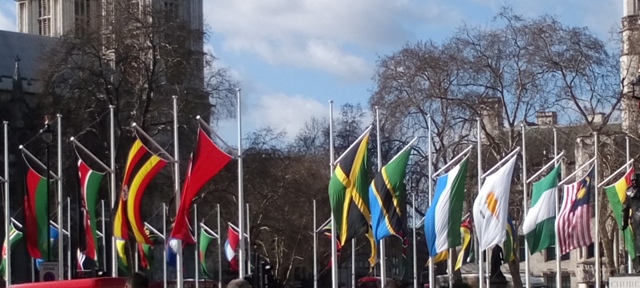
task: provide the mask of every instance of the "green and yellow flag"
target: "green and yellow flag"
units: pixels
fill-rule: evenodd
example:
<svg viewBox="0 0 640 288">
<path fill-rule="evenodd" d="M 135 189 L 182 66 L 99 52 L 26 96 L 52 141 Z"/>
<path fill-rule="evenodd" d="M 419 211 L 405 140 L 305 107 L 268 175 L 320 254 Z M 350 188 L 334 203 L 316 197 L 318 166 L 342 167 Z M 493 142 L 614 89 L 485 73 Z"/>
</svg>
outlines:
<svg viewBox="0 0 640 288">
<path fill-rule="evenodd" d="M 332 177 L 329 184 L 329 196 L 333 214 L 336 224 L 336 230 L 339 237 L 339 241 L 342 247 L 348 241 L 360 235 L 366 234 L 369 238 L 373 245 L 375 245 L 369 224 L 370 222 L 370 216 L 368 194 L 368 165 L 367 148 L 368 146 L 370 127 L 355 141 L 339 159 L 337 163 Z"/>
<path fill-rule="evenodd" d="M 627 197 L 626 190 L 631 184 L 631 179 L 635 169 L 630 169 L 625 175 L 625 176 L 612 185 L 605 187 L 605 190 L 613 212 L 614 217 L 618 225 L 619 229 L 622 229 L 623 221 L 623 209 L 625 205 Z M 627 251 L 633 260 L 634 258 L 635 260 L 636 254 L 634 243 L 634 232 L 630 224 L 625 231 L 624 229 L 624 240 Z"/>
<path fill-rule="evenodd" d="M 10 245 L 7 245 L 7 243 L 6 238 L 2 249 L 2 261 L 0 265 L 0 274 L 2 275 L 3 279 L 7 279 L 7 274 L 6 276 L 7 270 L 8 270 L 6 266 L 7 264 L 7 249 L 13 249 L 14 245 L 16 245 L 23 237 L 23 233 L 15 229 L 12 222 L 10 227 L 9 240 Z"/>
</svg>

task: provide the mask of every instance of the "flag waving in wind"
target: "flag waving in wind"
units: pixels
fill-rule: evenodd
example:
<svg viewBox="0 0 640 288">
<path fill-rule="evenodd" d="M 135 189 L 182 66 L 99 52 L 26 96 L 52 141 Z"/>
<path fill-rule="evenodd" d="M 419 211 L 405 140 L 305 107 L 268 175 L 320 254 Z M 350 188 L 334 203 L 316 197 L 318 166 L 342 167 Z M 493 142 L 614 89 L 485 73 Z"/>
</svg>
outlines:
<svg viewBox="0 0 640 288">
<path fill-rule="evenodd" d="M 626 203 L 627 197 L 626 191 L 631 185 L 633 176 L 635 172 L 635 169 L 630 169 L 623 177 L 612 185 L 604 188 L 612 209 L 615 220 L 618 224 L 618 228 L 622 230 L 623 224 L 623 209 Z M 624 231 L 624 240 L 626 249 L 631 258 L 633 259 L 637 257 L 634 244 L 634 232 L 630 224 Z"/>
<path fill-rule="evenodd" d="M 402 218 L 406 211 L 406 187 L 404 181 L 406 173 L 406 168 L 411 150 L 405 149 L 395 157 L 381 169 L 372 182 L 369 189 L 369 203 L 371 211 L 371 220 L 373 232 L 376 242 L 386 237 L 393 235 L 399 236 L 403 228 L 403 223 Z"/>
<path fill-rule="evenodd" d="M 225 253 L 226 257 L 229 262 L 230 268 L 233 271 L 239 271 L 239 265 L 237 257 L 237 251 L 239 244 L 239 235 L 237 231 L 230 225 L 229 225 L 227 237 L 225 244 Z"/>
<path fill-rule="evenodd" d="M 166 161 L 149 151 L 143 144 L 137 137 L 128 155 L 119 203 L 114 223 L 114 237 L 128 241 L 128 234 L 127 223 L 129 223 L 133 234 L 137 243 L 153 244 L 144 230 L 144 226 L 140 211 L 140 207 L 143 195 L 149 183 L 162 168 L 166 165 Z"/>
<path fill-rule="evenodd" d="M 82 200 L 82 213 L 84 217 L 85 249 L 82 254 L 98 263 L 97 250 L 97 245 L 96 206 L 98 198 L 99 186 L 104 174 L 91 169 L 81 158 L 78 162 L 78 167 Z"/>
<path fill-rule="evenodd" d="M 461 244 L 460 230 L 462 219 L 462 209 L 464 198 L 464 193 L 466 182 L 468 157 L 465 157 L 462 161 L 448 172 L 437 179 L 435 187 L 435 193 L 432 204 L 427 211 L 424 224 L 425 230 L 425 235 L 430 256 L 434 257 L 450 248 L 455 248 Z"/>
<path fill-rule="evenodd" d="M 48 222 L 49 218 L 47 214 L 48 208 L 48 199 L 47 182 L 46 178 L 34 170 L 25 159 L 28 167 L 28 171 L 26 177 L 26 192 L 24 204 L 26 242 L 30 256 L 35 259 L 40 259 L 49 257 L 49 239 L 47 238 L 49 226 Z"/>
<path fill-rule="evenodd" d="M 475 259 L 474 251 L 473 230 L 473 225 L 470 216 L 467 220 L 462 223 L 460 229 L 462 236 L 462 248 L 458 254 L 458 258 L 455 265 L 455 270 L 459 270 L 462 265 L 473 262 Z"/>
<path fill-rule="evenodd" d="M 329 197 L 333 215 L 336 225 L 336 231 L 339 236 L 341 247 L 348 241 L 360 235 L 365 234 L 369 240 L 372 254 L 369 260 L 370 263 L 375 263 L 376 256 L 375 241 L 370 226 L 370 215 L 367 185 L 368 177 L 367 173 L 368 169 L 368 163 L 367 150 L 369 138 L 369 134 L 371 127 L 369 127 L 344 153 L 339 159 L 332 177 L 329 184 Z"/>
<path fill-rule="evenodd" d="M 199 128 L 198 133 L 196 146 L 190 160 L 186 178 L 183 188 L 179 209 L 176 216 L 174 226 L 170 237 L 184 241 L 184 244 L 195 244 L 195 240 L 189 230 L 189 211 L 192 201 L 203 186 L 224 167 L 231 161 L 232 157 L 220 149 L 205 132 L 202 128 Z"/>
<path fill-rule="evenodd" d="M 557 187 L 560 175 L 560 166 L 556 166 L 549 174 L 539 181 L 534 183 L 531 199 L 531 206 L 525 218 L 523 225 L 523 232 L 526 236 L 528 246 L 531 254 L 541 251 L 555 244 L 555 231 Z"/>
<path fill-rule="evenodd" d="M 478 251 L 483 251 L 495 245 L 502 244 L 506 238 L 506 232 L 510 191 L 513 171 L 517 157 L 513 156 L 507 163 L 492 174 L 487 176 L 475 201 L 473 207 L 473 215 L 475 227 L 479 244 Z"/>
<path fill-rule="evenodd" d="M 594 167 L 592 167 L 584 178 L 574 183 L 564 186 L 564 197 L 560 212 L 558 216 L 557 227 L 561 256 L 575 249 L 587 246 L 593 242 L 591 236 L 591 208 L 590 201 L 593 188 Z"/>
<path fill-rule="evenodd" d="M 10 228 L 9 240 L 9 244 L 7 244 L 6 238 L 5 240 L 2 249 L 2 261 L 0 265 L 0 273 L 5 281 L 7 278 L 7 274 L 6 276 L 7 270 L 8 270 L 6 266 L 7 264 L 7 250 L 9 249 L 13 249 L 13 248 L 23 237 L 23 233 L 15 229 L 12 222 Z"/>
<path fill-rule="evenodd" d="M 215 236 L 209 234 L 205 229 L 201 228 L 199 235 L 200 235 L 199 240 L 199 255 L 200 267 L 205 279 L 213 279 L 212 275 L 208 271 L 206 263 L 206 252 L 208 247 L 210 243 L 215 237 Z"/>
</svg>

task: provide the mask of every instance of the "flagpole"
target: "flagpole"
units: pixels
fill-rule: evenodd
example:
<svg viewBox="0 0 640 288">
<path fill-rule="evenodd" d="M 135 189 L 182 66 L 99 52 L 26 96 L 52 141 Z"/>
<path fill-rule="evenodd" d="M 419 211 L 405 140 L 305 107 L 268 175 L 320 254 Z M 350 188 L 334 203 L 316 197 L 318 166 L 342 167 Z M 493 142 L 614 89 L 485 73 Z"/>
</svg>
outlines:
<svg viewBox="0 0 640 288">
<path fill-rule="evenodd" d="M 432 203 L 432 196 L 433 198 L 432 189 L 432 177 L 433 173 L 432 169 L 433 165 L 432 160 L 432 149 L 431 126 L 431 117 L 430 113 L 427 117 L 428 131 L 427 130 L 428 136 L 428 177 L 428 197 L 429 207 Z M 429 285 L 435 287 L 436 283 L 435 282 L 435 267 L 434 258 L 432 255 L 429 262 Z"/>
<path fill-rule="evenodd" d="M 352 250 L 351 257 L 351 278 L 352 286 L 350 287 L 354 288 L 356 287 L 355 264 L 355 250 L 356 242 L 355 238 L 352 238 L 351 241 L 351 246 Z"/>
<path fill-rule="evenodd" d="M 523 208 L 525 219 L 528 212 L 528 185 L 526 180 L 527 178 L 527 173 L 526 150 L 526 126 L 523 121 L 521 126 L 522 144 L 522 171 L 523 179 L 522 183 L 523 195 Z M 530 288 L 530 265 L 529 248 L 528 244 L 527 237 L 524 237 L 525 245 L 525 287 Z M 560 285 L 556 287 L 561 287 Z"/>
<path fill-rule="evenodd" d="M 333 217 L 333 207 L 331 207 L 331 224 L 331 260 L 332 288 L 338 288 L 338 274 L 337 267 L 338 263 L 337 258 L 336 235 L 336 224 L 335 217 Z M 335 157 L 334 152 L 333 122 L 333 100 L 330 100 L 329 103 L 329 143 L 330 173 L 330 177 L 334 176 L 333 175 L 334 169 L 334 161 Z"/>
<path fill-rule="evenodd" d="M 173 104 L 174 136 L 174 180 L 175 200 L 176 214 L 179 210 L 180 204 L 180 180 L 179 157 L 178 113 L 178 108 L 177 104 L 178 96 L 173 95 Z M 177 263 L 176 268 L 176 280 L 177 288 L 183 288 L 183 253 L 182 240 L 176 239 L 178 248 L 176 258 Z"/>
<path fill-rule="evenodd" d="M 106 261 L 106 239 L 105 220 L 105 205 L 104 200 L 101 200 L 101 220 L 102 239 L 102 247 L 103 247 L 102 251 L 102 255 L 103 259 L 102 260 L 103 264 L 102 269 L 106 269 L 107 264 Z"/>
<path fill-rule="evenodd" d="M 251 271 L 251 239 L 250 234 L 251 230 L 250 219 L 250 214 L 249 205 L 247 202 L 246 207 L 246 217 L 247 225 L 245 229 L 246 229 L 247 244 L 247 275 L 252 274 Z"/>
<path fill-rule="evenodd" d="M 217 239 L 218 249 L 218 287 L 221 287 L 219 283 L 222 283 L 222 256 L 221 235 L 221 229 L 220 208 L 220 204 L 216 204 L 217 214 L 217 231 L 218 235 Z"/>
<path fill-rule="evenodd" d="M 165 246 L 168 246 L 167 232 L 166 218 L 167 210 L 166 205 L 163 201 L 162 205 L 162 209 L 163 213 L 162 214 L 163 232 L 164 242 Z M 163 287 L 167 287 L 167 258 L 167 254 L 165 251 L 163 254 Z M 167 247 L 167 250 L 171 248 Z"/>
<path fill-rule="evenodd" d="M 242 131 L 241 108 L 241 88 L 236 88 L 237 100 L 237 130 L 238 144 L 237 142 L 238 149 L 237 153 L 238 161 L 238 200 L 239 234 L 239 247 L 238 251 L 239 273 L 239 278 L 244 278 L 245 274 L 245 251 L 244 228 L 245 224 L 244 219 L 244 204 L 243 181 L 243 162 L 242 139 Z"/>
<path fill-rule="evenodd" d="M 71 234 L 68 235 L 68 236 L 67 263 L 68 270 L 67 273 L 68 280 L 72 280 L 72 269 L 71 242 Z M 67 197 L 67 229 L 70 233 L 71 231 L 71 216 L 70 201 L 70 197 Z"/>
<path fill-rule="evenodd" d="M 111 211 L 111 221 L 113 222 L 115 218 L 116 204 L 116 185 L 115 146 L 115 108 L 114 104 L 109 106 L 110 114 L 110 166 L 111 170 L 110 175 L 110 202 L 112 210 Z M 112 233 L 111 242 L 111 270 L 112 277 L 118 277 L 117 249 L 116 238 L 114 233 Z M 107 237 L 105 233 L 103 237 Z M 104 248 L 106 251 L 106 246 Z"/>
<path fill-rule="evenodd" d="M 632 255 L 627 252 L 627 271 L 628 275 L 633 273 L 632 260 Z M 625 136 L 626 152 L 626 158 L 628 164 L 630 160 L 630 145 L 629 136 Z M 627 165 L 627 172 L 629 171 L 632 166 Z M 622 236 L 620 232 L 618 235 Z M 626 244 L 622 246 L 626 246 Z"/>
<path fill-rule="evenodd" d="M 596 274 L 595 276 L 596 284 L 596 288 L 601 288 L 601 273 L 600 244 L 600 240 L 599 221 L 600 217 L 599 212 L 600 205 L 599 204 L 599 197 L 598 176 L 599 169 L 598 148 L 598 132 L 594 132 L 594 149 L 595 167 L 594 174 L 595 202 L 595 221 L 596 223 L 594 247 L 595 245 L 595 256 L 596 260 L 595 265 Z"/>
<path fill-rule="evenodd" d="M 314 288 L 318 288 L 317 262 L 317 235 L 316 231 L 317 227 L 317 213 L 316 200 L 314 199 L 312 203 L 313 203 L 313 232 L 312 230 L 313 236 L 313 274 Z"/>
<path fill-rule="evenodd" d="M 56 115 L 57 127 L 57 153 L 58 161 L 57 165 L 58 183 L 57 187 L 58 193 L 57 197 L 58 203 L 57 223 L 59 223 L 62 227 L 63 219 L 63 192 L 62 188 L 63 184 L 62 167 L 62 122 L 61 124 L 62 117 L 61 113 Z M 58 279 L 64 279 L 64 263 L 63 238 L 63 233 L 58 233 Z"/>
<path fill-rule="evenodd" d="M 381 270 L 380 274 L 381 282 L 380 286 L 385 288 L 386 284 L 386 254 L 385 239 L 380 239 L 379 243 L 380 263 L 380 270 Z M 378 172 L 381 172 L 382 166 L 381 138 L 381 134 L 379 114 L 379 110 L 378 106 L 375 106 L 376 120 L 376 128 L 377 150 Z M 373 246 L 372 249 L 376 249 Z"/>
<path fill-rule="evenodd" d="M 197 205 L 195 204 L 193 205 L 194 213 L 194 231 L 196 243 L 194 250 L 195 252 L 195 288 L 199 288 L 199 261 L 198 232 L 198 216 Z"/>
<path fill-rule="evenodd" d="M 417 241 L 416 228 L 417 224 L 415 220 L 416 220 L 416 214 L 415 216 L 416 206 L 416 196 L 415 192 L 413 193 L 412 194 L 412 201 L 413 205 L 412 214 L 413 223 L 412 232 L 413 239 L 412 243 L 413 253 L 413 286 L 414 288 L 418 288 L 417 267 L 417 250 L 416 239 Z"/>
<path fill-rule="evenodd" d="M 555 233 L 555 244 L 556 264 L 556 268 L 557 272 L 556 277 L 556 287 L 562 287 L 561 282 L 562 273 L 561 272 L 561 259 L 560 250 L 559 237 L 557 229 L 557 225 L 554 225 Z M 554 126 L 553 130 L 554 150 L 554 159 L 557 166 L 558 160 L 558 155 L 557 134 L 557 130 Z M 559 205 L 560 203 L 559 198 L 558 187 L 556 187 L 555 192 L 556 192 L 555 197 L 556 202 L 555 205 L 555 214 L 557 220 L 560 208 Z M 561 173 L 564 173 L 564 170 L 561 170 Z M 563 151 L 561 154 L 565 153 Z"/>
<path fill-rule="evenodd" d="M 480 192 L 482 184 L 482 157 L 481 153 L 482 149 L 481 136 L 481 120 L 478 116 L 477 121 L 477 177 L 478 193 Z M 478 266 L 479 288 L 484 288 L 484 280 L 483 257 L 483 251 L 478 251 Z M 476 243 L 478 244 L 479 239 L 476 237 Z M 479 234 L 476 232 L 476 236 Z M 477 248 L 479 245 L 476 245 Z"/>
<path fill-rule="evenodd" d="M 3 121 L 4 139 L 4 196 L 4 205 L 5 209 L 4 213 L 5 217 L 4 225 L 5 235 L 5 240 L 7 244 L 6 255 L 6 265 L 5 269 L 6 273 L 6 278 L 7 288 L 11 285 L 12 280 L 11 273 L 11 260 L 10 237 L 10 228 L 11 222 L 9 190 L 10 189 L 9 184 L 9 148 L 8 128 L 9 122 L 7 121 Z"/>
<path fill-rule="evenodd" d="M 138 272 L 139 270 L 139 254 L 140 252 L 138 248 L 140 247 L 136 243 L 134 246 L 134 272 Z"/>
</svg>

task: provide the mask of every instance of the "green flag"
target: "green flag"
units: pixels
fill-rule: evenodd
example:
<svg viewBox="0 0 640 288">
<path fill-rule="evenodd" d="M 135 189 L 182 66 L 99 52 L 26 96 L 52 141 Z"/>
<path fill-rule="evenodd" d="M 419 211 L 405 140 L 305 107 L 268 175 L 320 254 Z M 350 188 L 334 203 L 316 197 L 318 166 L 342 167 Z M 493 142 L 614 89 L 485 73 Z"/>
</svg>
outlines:
<svg viewBox="0 0 640 288">
<path fill-rule="evenodd" d="M 631 179 L 635 169 L 630 169 L 625 176 L 612 185 L 605 187 L 606 194 L 611 206 L 614 217 L 620 229 L 622 228 L 623 220 L 623 209 L 625 205 L 627 197 L 626 190 L 631 184 Z M 634 232 L 630 224 L 625 231 L 624 229 L 624 240 L 627 251 L 631 258 L 635 260 L 636 256 L 634 242 Z"/>
<path fill-rule="evenodd" d="M 211 235 L 208 234 L 205 229 L 201 228 L 200 230 L 199 245 L 199 255 L 201 271 L 204 276 L 205 279 L 214 279 L 208 271 L 206 263 L 206 251 L 210 243 L 215 237 Z"/>
<path fill-rule="evenodd" d="M 0 273 L 4 279 L 8 279 L 6 274 L 8 269 L 6 268 L 7 263 L 7 249 L 13 249 L 16 243 L 17 243 L 22 239 L 23 235 L 23 233 L 19 231 L 14 228 L 13 223 L 10 227 L 9 241 L 10 243 L 9 247 L 7 247 L 7 242 L 5 238 L 4 244 L 2 250 L 2 261 L 0 265 Z"/>
<path fill-rule="evenodd" d="M 532 192 L 530 208 L 523 223 L 523 232 L 526 236 L 528 245 L 531 255 L 555 244 L 555 230 L 557 186 L 560 174 L 560 167 L 556 166 L 549 174 L 539 181 L 534 183 Z"/>
</svg>

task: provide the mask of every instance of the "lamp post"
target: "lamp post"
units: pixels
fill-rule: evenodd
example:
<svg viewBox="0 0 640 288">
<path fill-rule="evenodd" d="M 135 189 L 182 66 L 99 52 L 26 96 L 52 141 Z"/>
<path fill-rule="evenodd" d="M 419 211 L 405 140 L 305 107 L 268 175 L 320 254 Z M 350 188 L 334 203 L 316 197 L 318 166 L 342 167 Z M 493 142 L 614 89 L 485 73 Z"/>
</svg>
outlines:
<svg viewBox="0 0 640 288">
<path fill-rule="evenodd" d="M 49 148 L 53 140 L 53 130 L 51 129 L 48 117 L 45 120 L 45 124 L 44 128 L 40 130 L 39 134 L 41 135 L 44 142 L 45 142 L 46 160 L 46 196 L 48 201 L 50 193 L 50 157 Z M 49 242 L 47 249 L 47 257 L 46 261 L 51 261 L 50 253 L 51 247 Z M 50 212 L 49 210 L 49 206 L 47 203 L 47 223 L 49 223 Z M 50 241 L 50 229 L 47 229 L 47 241 L 51 242 Z"/>
</svg>

